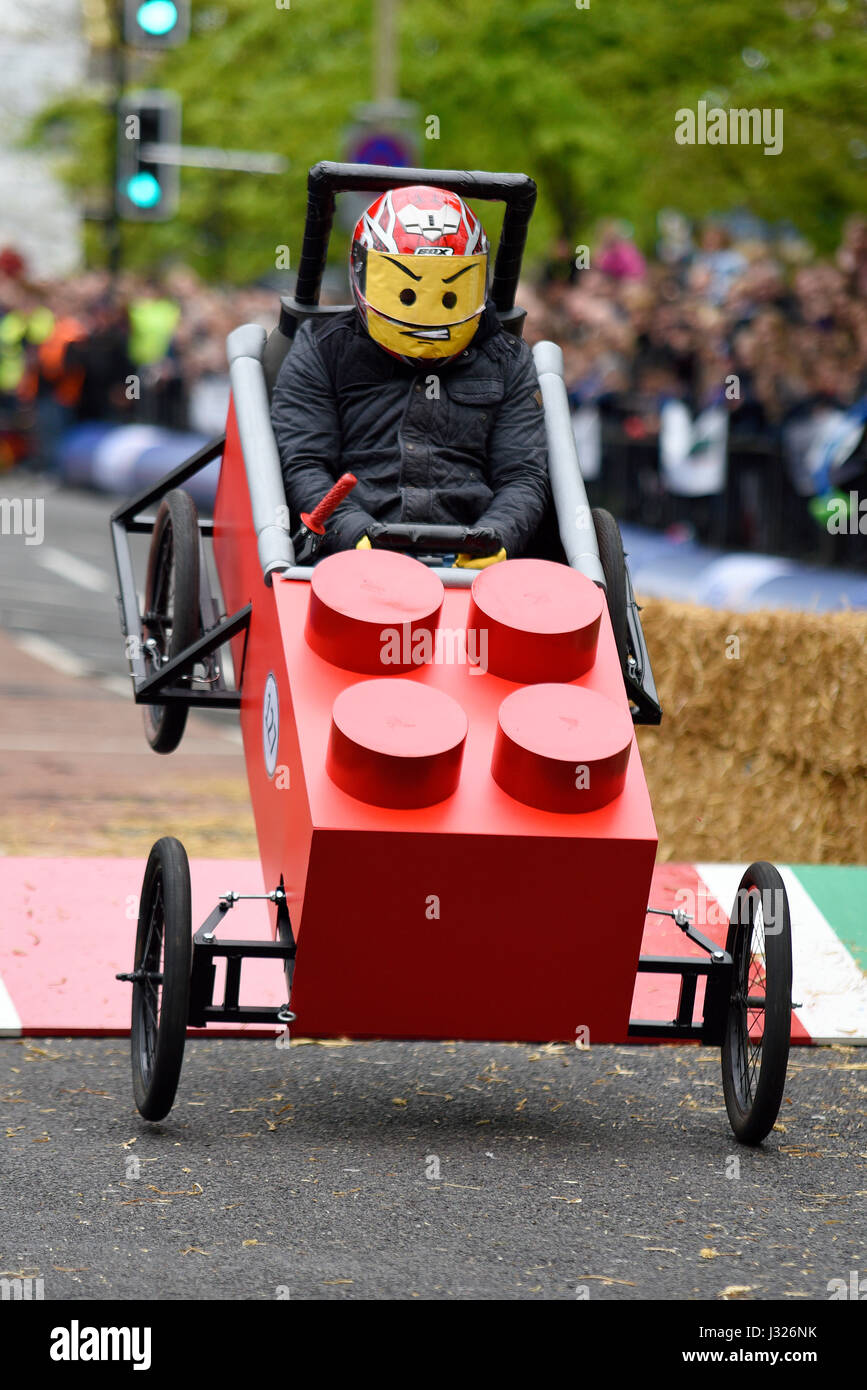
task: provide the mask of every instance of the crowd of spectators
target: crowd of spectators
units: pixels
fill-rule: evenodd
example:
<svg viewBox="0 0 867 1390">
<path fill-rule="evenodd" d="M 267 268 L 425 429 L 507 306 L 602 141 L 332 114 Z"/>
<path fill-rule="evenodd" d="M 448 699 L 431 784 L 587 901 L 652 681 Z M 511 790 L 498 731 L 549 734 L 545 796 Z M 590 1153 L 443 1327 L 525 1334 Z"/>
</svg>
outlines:
<svg viewBox="0 0 867 1390">
<path fill-rule="evenodd" d="M 186 267 L 175 267 L 159 279 L 124 271 L 113 279 L 104 271 L 90 271 L 60 281 L 31 283 L 13 254 L 0 251 L 0 469 L 22 460 L 50 473 L 56 466 L 59 441 L 70 427 L 83 422 L 146 423 L 213 436 L 224 429 L 229 392 L 225 351 L 225 336 L 242 322 L 256 320 L 270 328 L 277 320 L 277 297 L 272 289 L 215 289 Z"/>
<path fill-rule="evenodd" d="M 602 469 L 592 491 L 625 517 L 665 526 L 686 518 L 707 539 L 759 548 L 786 547 L 780 519 L 790 506 L 795 547 L 810 546 L 809 483 L 795 486 L 790 444 L 799 426 L 830 410 L 844 412 L 867 400 L 867 217 L 849 218 L 836 253 L 820 259 L 795 235 L 779 237 L 720 218 L 694 229 L 676 215 L 661 220 L 661 234 L 652 258 L 641 253 L 624 224 L 605 221 L 588 247 L 555 246 L 539 277 L 520 286 L 519 301 L 527 311 L 526 339 L 552 338 L 563 347 L 567 385 L 574 410 L 595 408 L 601 421 Z M 178 265 L 158 280 L 127 271 L 113 279 L 98 270 L 59 282 L 33 284 L 14 251 L 0 252 L 0 469 L 22 458 L 43 469 L 52 469 L 62 433 L 77 421 L 147 422 L 214 435 L 224 423 L 228 392 L 225 335 L 241 322 L 255 320 L 270 328 L 277 319 L 278 295 L 272 288 L 222 289 L 205 284 L 191 269 Z M 681 401 L 694 416 L 715 406 L 727 412 L 729 468 L 726 495 L 709 509 L 670 505 L 658 468 L 660 409 L 669 400 Z"/>
<path fill-rule="evenodd" d="M 697 246 L 689 239 L 660 244 L 658 258 L 648 263 L 617 223 L 601 228 L 598 253 L 590 252 L 588 268 L 579 270 L 571 258 L 552 259 L 540 284 L 524 290 L 529 337 L 549 336 L 565 345 L 567 379 L 576 398 L 587 401 L 630 392 L 675 395 L 697 410 L 725 400 L 735 421 L 752 431 L 775 430 L 793 411 L 820 400 L 850 406 L 867 390 L 867 219 L 854 217 L 847 223 L 837 255 L 824 261 L 812 259 L 805 244 L 793 237 L 774 247 L 763 240 L 735 241 L 723 222 L 708 222 L 701 230 Z M 726 379 L 738 377 L 738 394 L 725 397 Z"/>
<path fill-rule="evenodd" d="M 799 450 L 805 455 L 819 422 L 867 403 L 867 218 L 854 216 L 846 222 L 837 253 L 820 260 L 797 236 L 742 235 L 724 220 L 710 220 L 694 233 L 680 218 L 661 237 L 652 260 L 643 257 L 622 225 L 608 221 L 589 250 L 559 246 L 538 283 L 522 287 L 521 301 L 528 310 L 526 335 L 531 342 L 547 336 L 563 345 L 566 377 L 574 407 L 595 406 L 601 418 L 607 497 L 621 514 L 665 524 L 685 512 L 712 540 L 759 547 L 808 548 L 817 530 L 809 508 L 810 493 L 828 485 L 807 475 Z M 727 415 L 728 477 L 724 494 L 711 508 L 671 502 L 660 486 L 658 465 L 661 406 L 672 399 L 684 402 L 694 416 L 715 406 Z"/>
</svg>

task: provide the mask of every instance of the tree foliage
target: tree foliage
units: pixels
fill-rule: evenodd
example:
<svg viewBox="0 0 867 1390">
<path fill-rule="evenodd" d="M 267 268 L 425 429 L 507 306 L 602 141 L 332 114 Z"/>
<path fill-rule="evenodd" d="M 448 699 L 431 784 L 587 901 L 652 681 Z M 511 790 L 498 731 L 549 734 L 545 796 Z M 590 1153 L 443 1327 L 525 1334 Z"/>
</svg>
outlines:
<svg viewBox="0 0 867 1390">
<path fill-rule="evenodd" d="M 593 0 L 583 9 L 566 0 L 413 0 L 401 7 L 399 22 L 401 96 L 418 104 L 422 161 L 430 167 L 520 169 L 536 177 L 541 192 L 529 246 L 530 257 L 542 255 L 555 235 L 575 244 L 589 241 L 593 221 L 606 214 L 628 218 L 645 244 L 652 240 L 658 208 L 675 206 L 693 217 L 742 205 L 771 220 L 789 219 L 822 250 L 832 246 L 845 213 L 864 206 L 867 171 L 867 2 L 857 0 L 770 0 L 755 8 L 734 0 Z M 243 281 L 273 270 L 277 246 L 287 243 L 295 260 L 303 226 L 306 168 L 319 158 L 340 158 L 355 104 L 371 98 L 373 6 L 365 0 L 293 0 L 285 10 L 266 0 L 223 0 L 218 9 L 195 5 L 191 41 L 150 61 L 146 85 L 175 88 L 183 98 L 185 143 L 285 153 L 292 165 L 283 178 L 184 169 L 181 214 L 169 224 L 125 227 L 125 256 L 130 264 L 151 265 L 177 256 L 187 259 L 205 274 Z M 43 113 L 36 135 L 66 142 L 66 174 L 75 190 L 94 201 L 106 187 L 111 115 L 104 104 L 81 97 Z M 702 100 L 725 107 L 781 108 L 784 121 L 784 150 L 774 157 L 755 146 L 677 145 L 674 113 Z M 424 117 L 439 117 L 439 140 L 424 140 Z M 334 255 L 345 251 L 344 236 L 335 237 Z"/>
</svg>

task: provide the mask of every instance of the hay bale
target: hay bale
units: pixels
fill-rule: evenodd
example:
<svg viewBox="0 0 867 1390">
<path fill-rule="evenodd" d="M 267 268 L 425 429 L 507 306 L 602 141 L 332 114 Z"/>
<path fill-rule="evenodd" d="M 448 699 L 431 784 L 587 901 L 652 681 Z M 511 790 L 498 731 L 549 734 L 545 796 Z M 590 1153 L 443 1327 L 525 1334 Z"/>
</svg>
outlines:
<svg viewBox="0 0 867 1390">
<path fill-rule="evenodd" d="M 641 615 L 664 713 L 662 727 L 639 729 L 639 743 L 660 836 L 660 859 L 743 861 L 764 858 L 785 862 L 867 862 L 867 615 L 858 613 L 818 614 L 783 611 L 738 614 L 660 600 L 647 600 Z"/>
</svg>

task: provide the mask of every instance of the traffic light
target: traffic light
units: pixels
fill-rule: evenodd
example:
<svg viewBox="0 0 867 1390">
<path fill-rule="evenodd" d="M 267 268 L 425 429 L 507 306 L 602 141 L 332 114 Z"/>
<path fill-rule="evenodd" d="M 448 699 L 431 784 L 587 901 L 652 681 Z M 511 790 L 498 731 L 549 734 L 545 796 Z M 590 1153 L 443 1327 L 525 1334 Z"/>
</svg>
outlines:
<svg viewBox="0 0 867 1390">
<path fill-rule="evenodd" d="M 160 48 L 176 46 L 185 42 L 190 36 L 190 0 L 124 0 L 124 39 L 126 43 L 137 47 Z"/>
<path fill-rule="evenodd" d="M 171 162 L 171 146 L 179 147 L 181 132 L 181 102 L 175 93 L 162 90 L 129 92 L 119 104 L 117 211 L 122 218 L 134 221 L 166 221 L 176 214 L 179 197 L 179 165 Z M 159 157 L 165 155 L 166 163 Z"/>
</svg>

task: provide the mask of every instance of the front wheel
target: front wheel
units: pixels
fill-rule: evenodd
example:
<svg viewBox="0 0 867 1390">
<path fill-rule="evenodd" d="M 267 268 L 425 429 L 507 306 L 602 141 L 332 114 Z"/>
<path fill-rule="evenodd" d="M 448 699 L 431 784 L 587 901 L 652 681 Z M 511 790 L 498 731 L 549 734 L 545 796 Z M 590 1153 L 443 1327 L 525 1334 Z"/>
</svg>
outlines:
<svg viewBox="0 0 867 1390">
<path fill-rule="evenodd" d="M 722 1051 L 722 1079 L 727 1112 L 735 1135 L 743 1144 L 758 1145 L 772 1129 L 779 1112 L 785 1086 L 791 1031 L 792 954 L 790 913 L 786 889 L 778 869 L 766 862 L 753 863 L 742 877 L 731 917 L 726 947 L 733 960 L 731 992 Z"/>
<path fill-rule="evenodd" d="M 191 893 L 188 857 L 180 841 L 167 836 L 154 844 L 147 863 L 140 900 L 133 977 L 131 1044 L 133 1084 L 135 1104 L 144 1118 L 153 1122 L 164 1118 L 173 1105 L 182 1065 L 188 1020 L 192 950 Z"/>
</svg>

